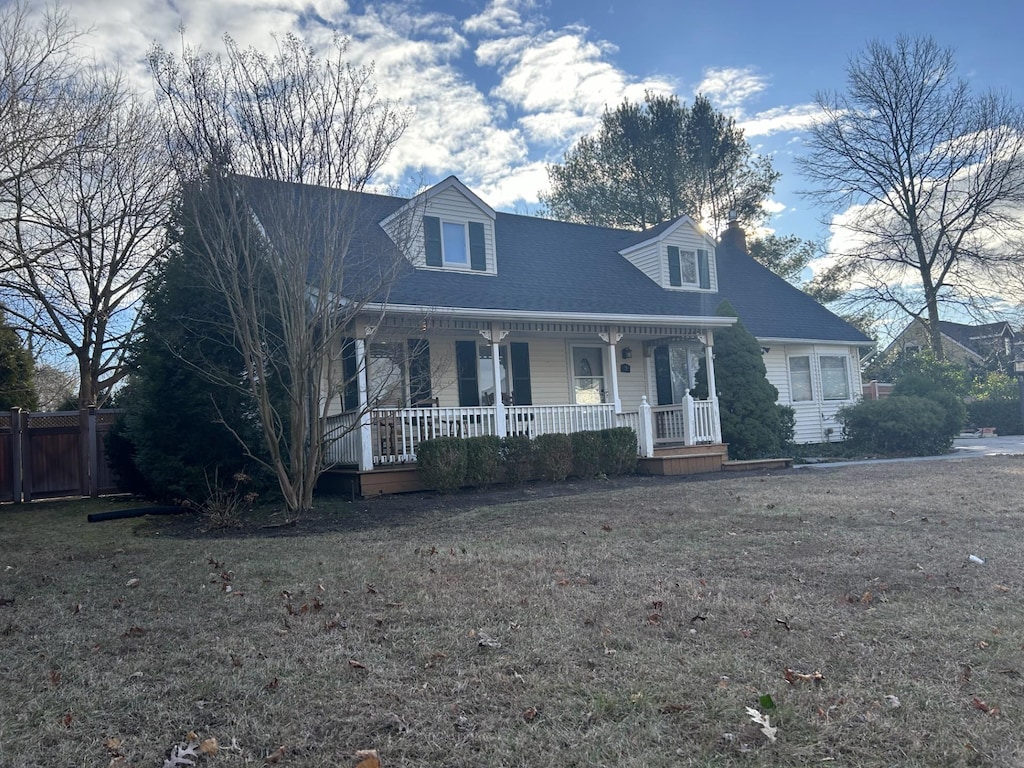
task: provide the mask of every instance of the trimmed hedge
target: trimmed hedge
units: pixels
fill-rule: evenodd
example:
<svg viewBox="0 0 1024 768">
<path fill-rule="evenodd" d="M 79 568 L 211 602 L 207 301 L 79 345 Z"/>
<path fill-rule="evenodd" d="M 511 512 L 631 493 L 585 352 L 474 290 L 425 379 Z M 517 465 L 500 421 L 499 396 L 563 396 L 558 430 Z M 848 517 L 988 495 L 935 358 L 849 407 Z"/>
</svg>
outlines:
<svg viewBox="0 0 1024 768">
<path fill-rule="evenodd" d="M 600 432 L 596 431 L 575 432 L 570 435 L 573 458 L 573 475 L 583 478 L 595 477 L 602 472 L 602 440 Z"/>
<path fill-rule="evenodd" d="M 1017 435 L 1024 434 L 1019 400 L 977 400 L 967 404 L 968 424 L 976 428 L 989 427 L 994 427 L 998 435 Z"/>
<path fill-rule="evenodd" d="M 465 439 L 467 462 L 465 481 L 466 485 L 481 487 L 490 485 L 496 482 L 502 462 L 501 451 L 501 440 L 496 436 L 485 435 Z"/>
<path fill-rule="evenodd" d="M 954 435 L 949 432 L 951 422 L 948 412 L 932 398 L 904 395 L 875 400 L 867 400 L 840 410 L 837 417 L 844 423 L 844 433 L 849 448 L 862 452 L 889 455 L 932 455 L 944 453 L 950 448 Z"/>
<path fill-rule="evenodd" d="M 535 465 L 538 474 L 544 479 L 554 481 L 564 481 L 572 471 L 574 465 L 573 456 L 573 441 L 569 434 L 552 433 L 538 436 L 534 442 Z"/>
<path fill-rule="evenodd" d="M 451 493 L 457 490 L 465 483 L 467 464 L 467 454 L 466 441 L 457 437 L 441 437 L 424 441 L 418 445 L 416 454 L 419 473 L 424 485 L 441 493 Z"/>
<path fill-rule="evenodd" d="M 520 485 L 530 478 L 533 467 L 533 443 L 528 435 L 512 435 L 501 439 L 501 446 L 500 451 L 508 483 L 514 486 Z"/>
<path fill-rule="evenodd" d="M 601 463 L 604 473 L 610 476 L 614 475 L 631 474 L 635 472 L 638 458 L 637 449 L 637 437 L 635 431 L 628 427 L 618 427 L 599 431 L 602 446 Z"/>
</svg>

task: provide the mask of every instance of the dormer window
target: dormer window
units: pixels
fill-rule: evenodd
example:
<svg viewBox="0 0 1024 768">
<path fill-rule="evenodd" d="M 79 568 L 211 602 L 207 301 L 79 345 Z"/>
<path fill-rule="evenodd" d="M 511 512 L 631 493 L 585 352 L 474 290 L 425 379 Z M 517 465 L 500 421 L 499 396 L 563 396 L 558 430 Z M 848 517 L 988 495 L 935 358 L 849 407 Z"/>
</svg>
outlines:
<svg viewBox="0 0 1024 768">
<path fill-rule="evenodd" d="M 710 271 L 708 251 L 700 249 L 695 251 L 683 250 L 676 246 L 667 246 L 668 274 L 670 287 L 710 289 Z"/>
<path fill-rule="evenodd" d="M 423 216 L 426 266 L 459 269 L 469 269 L 475 271 L 485 271 L 487 266 L 484 223 L 475 221 L 463 222 L 443 220 L 433 216 Z"/>
</svg>

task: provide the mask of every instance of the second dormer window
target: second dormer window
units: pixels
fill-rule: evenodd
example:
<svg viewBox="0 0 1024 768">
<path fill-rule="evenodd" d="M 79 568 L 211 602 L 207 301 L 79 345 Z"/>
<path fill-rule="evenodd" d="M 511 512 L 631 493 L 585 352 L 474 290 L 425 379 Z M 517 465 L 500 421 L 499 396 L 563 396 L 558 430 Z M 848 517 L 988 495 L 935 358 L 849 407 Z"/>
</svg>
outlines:
<svg viewBox="0 0 1024 768">
<path fill-rule="evenodd" d="M 675 246 L 667 246 L 669 287 L 697 287 L 704 289 L 710 289 L 710 268 L 708 252 L 704 250 L 691 251 L 683 250 Z"/>
<path fill-rule="evenodd" d="M 427 266 L 457 269 L 470 269 L 474 271 L 487 271 L 487 262 L 484 225 L 479 222 L 456 222 L 443 220 L 432 216 L 423 216 L 424 234 L 425 260 Z"/>
</svg>

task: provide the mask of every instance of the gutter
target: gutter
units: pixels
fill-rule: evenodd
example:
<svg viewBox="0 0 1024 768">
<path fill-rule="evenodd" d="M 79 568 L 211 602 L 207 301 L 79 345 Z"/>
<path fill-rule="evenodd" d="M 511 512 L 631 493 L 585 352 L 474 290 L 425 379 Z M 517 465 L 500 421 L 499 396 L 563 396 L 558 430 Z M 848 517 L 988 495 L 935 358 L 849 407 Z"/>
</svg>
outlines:
<svg viewBox="0 0 1024 768">
<path fill-rule="evenodd" d="M 612 315 L 599 313 L 541 312 L 526 310 L 513 310 L 455 307 L 432 307 L 421 305 L 411 305 L 376 303 L 363 305 L 366 311 L 388 313 L 440 315 L 440 316 L 508 320 L 559 322 L 610 323 L 656 326 L 668 324 L 718 328 L 731 326 L 738 320 L 734 317 L 708 316 L 686 316 Z"/>
</svg>

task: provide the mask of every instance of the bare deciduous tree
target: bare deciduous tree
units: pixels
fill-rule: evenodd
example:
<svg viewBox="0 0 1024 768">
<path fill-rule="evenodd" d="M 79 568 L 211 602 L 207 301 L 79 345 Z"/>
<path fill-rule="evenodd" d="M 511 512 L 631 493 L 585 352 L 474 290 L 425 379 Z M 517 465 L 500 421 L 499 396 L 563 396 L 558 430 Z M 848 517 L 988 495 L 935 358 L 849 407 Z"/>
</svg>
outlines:
<svg viewBox="0 0 1024 768">
<path fill-rule="evenodd" d="M 825 117 L 811 129 L 808 154 L 798 160 L 804 173 L 816 186 L 810 195 L 843 213 L 831 222 L 842 231 L 845 246 L 835 257 L 849 276 L 847 304 L 893 310 L 921 321 L 928 328 L 933 352 L 941 359 L 943 353 L 939 332 L 940 306 L 955 304 L 977 312 L 995 293 L 1001 275 L 1020 268 L 1024 260 L 1016 243 L 1024 195 L 1024 112 L 1005 95 L 991 93 L 974 96 L 965 82 L 956 78 L 953 52 L 930 39 L 901 37 L 891 46 L 875 41 L 848 63 L 846 92 L 819 94 L 816 99 Z"/>
<path fill-rule="evenodd" d="M 358 242 L 364 227 L 377 225 L 365 220 L 357 195 L 321 189 L 363 190 L 401 135 L 407 122 L 391 103 L 378 97 L 370 68 L 347 63 L 345 42 L 336 39 L 333 54 L 325 59 L 298 37 L 286 36 L 273 56 L 240 47 L 225 37 L 226 55 L 216 56 L 186 48 L 180 59 L 158 47 L 149 57 L 164 107 L 169 140 L 184 187 L 184 213 L 194 224 L 205 278 L 223 299 L 245 367 L 236 380 L 220 382 L 245 393 L 261 426 L 263 445 L 242 445 L 245 451 L 275 474 L 290 514 L 311 508 L 314 486 L 323 468 L 326 405 L 339 389 L 337 357 L 342 339 L 368 299 L 381 300 L 399 264 L 364 252 Z M 282 183 L 294 184 L 291 194 L 282 194 Z M 212 216 L 207 204 L 212 200 L 217 210 Z"/>
<path fill-rule="evenodd" d="M 54 167 L 8 188 L 17 214 L 7 223 L 14 244 L 6 250 L 11 269 L 0 276 L 0 286 L 9 312 L 35 343 L 66 351 L 74 360 L 78 373 L 80 406 L 104 404 L 114 385 L 126 375 L 125 357 L 136 327 L 137 305 L 154 266 L 166 251 L 166 228 L 175 188 L 153 107 L 127 95 L 115 80 L 100 89 L 105 114 Z"/>
<path fill-rule="evenodd" d="M 134 328 L 135 306 L 154 261 L 160 257 L 173 186 L 152 109 L 130 95 L 118 73 L 102 73 L 83 57 L 79 48 L 83 34 L 70 21 L 66 10 L 55 9 L 36 21 L 28 3 L 18 2 L 0 12 L 0 296 L 14 325 L 29 339 L 35 352 L 68 353 L 78 371 L 80 405 L 101 405 L 124 374 L 124 354 Z"/>
</svg>

